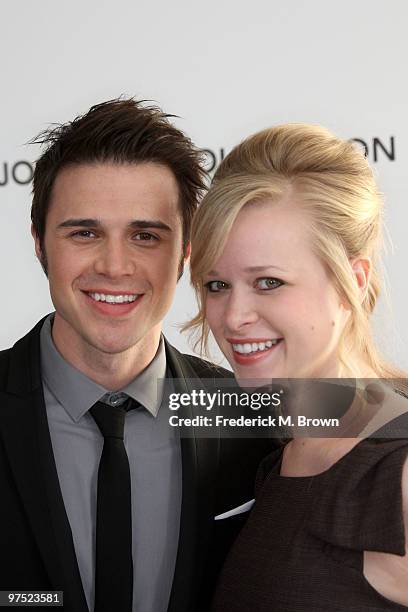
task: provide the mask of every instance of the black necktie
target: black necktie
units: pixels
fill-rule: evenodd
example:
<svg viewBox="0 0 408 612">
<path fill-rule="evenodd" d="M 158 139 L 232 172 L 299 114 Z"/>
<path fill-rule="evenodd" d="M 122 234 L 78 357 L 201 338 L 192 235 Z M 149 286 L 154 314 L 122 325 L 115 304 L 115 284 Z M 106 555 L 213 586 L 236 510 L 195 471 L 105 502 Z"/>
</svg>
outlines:
<svg viewBox="0 0 408 612">
<path fill-rule="evenodd" d="M 129 463 L 124 444 L 124 427 L 126 412 L 135 403 L 129 398 L 128 402 L 122 406 L 112 406 L 98 401 L 90 410 L 104 438 L 104 444 L 98 472 L 97 505 L 96 548 L 95 591 L 95 612 L 131 612 L 132 608 L 133 578 L 131 512 L 131 489 Z"/>
</svg>

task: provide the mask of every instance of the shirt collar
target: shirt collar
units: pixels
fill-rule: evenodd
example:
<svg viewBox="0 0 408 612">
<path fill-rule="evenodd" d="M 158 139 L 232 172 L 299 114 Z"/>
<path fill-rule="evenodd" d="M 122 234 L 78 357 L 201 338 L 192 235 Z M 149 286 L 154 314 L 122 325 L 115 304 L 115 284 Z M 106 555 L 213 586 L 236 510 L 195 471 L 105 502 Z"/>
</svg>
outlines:
<svg viewBox="0 0 408 612">
<path fill-rule="evenodd" d="M 52 329 L 53 313 L 46 318 L 41 331 L 40 337 L 41 349 L 41 362 L 42 378 L 52 393 L 64 408 L 71 418 L 76 422 L 104 395 L 110 391 L 89 378 L 65 360 L 56 348 L 52 338 Z M 161 337 L 158 349 L 152 362 L 130 383 L 120 390 L 128 395 L 145 407 L 153 417 L 157 416 L 163 398 L 164 386 L 164 380 L 166 373 L 166 357 L 163 337 Z"/>
</svg>

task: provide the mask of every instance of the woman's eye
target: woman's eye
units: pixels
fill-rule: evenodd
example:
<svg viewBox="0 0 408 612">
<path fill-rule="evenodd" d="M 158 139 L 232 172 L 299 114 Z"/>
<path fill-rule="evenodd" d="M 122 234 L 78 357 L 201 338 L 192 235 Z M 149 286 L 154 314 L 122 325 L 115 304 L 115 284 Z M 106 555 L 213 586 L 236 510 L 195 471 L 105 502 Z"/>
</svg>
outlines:
<svg viewBox="0 0 408 612">
<path fill-rule="evenodd" d="M 283 282 L 278 279 L 274 278 L 260 278 L 262 279 L 257 279 L 256 283 L 256 287 L 262 290 L 268 290 L 275 289 L 284 284 Z"/>
<path fill-rule="evenodd" d="M 228 284 L 222 281 L 215 280 L 213 281 L 206 282 L 204 286 L 209 290 L 207 291 L 214 293 L 222 291 L 228 288 Z"/>
</svg>

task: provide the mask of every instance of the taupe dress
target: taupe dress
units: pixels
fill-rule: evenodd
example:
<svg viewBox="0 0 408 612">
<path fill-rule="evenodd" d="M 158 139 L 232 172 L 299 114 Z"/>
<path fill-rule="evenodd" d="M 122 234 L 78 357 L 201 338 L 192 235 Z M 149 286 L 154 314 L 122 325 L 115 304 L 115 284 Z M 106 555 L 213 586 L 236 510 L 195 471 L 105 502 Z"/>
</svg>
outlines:
<svg viewBox="0 0 408 612">
<path fill-rule="evenodd" d="M 402 415 L 374 434 L 375 438 L 364 439 L 330 468 L 321 474 L 305 477 L 280 477 L 283 447 L 267 457 L 259 468 L 256 485 L 256 500 L 248 520 L 235 543 L 223 568 L 213 606 L 213 612 L 378 612 L 408 611 L 408 607 L 390 601 L 377 592 L 363 576 L 363 550 L 378 551 L 405 556 L 405 546 L 401 480 L 403 466 L 408 454 L 408 415 Z M 380 437 L 392 434 L 393 428 L 399 437 L 393 439 Z M 403 431 L 407 433 L 406 438 L 400 438 Z"/>
</svg>

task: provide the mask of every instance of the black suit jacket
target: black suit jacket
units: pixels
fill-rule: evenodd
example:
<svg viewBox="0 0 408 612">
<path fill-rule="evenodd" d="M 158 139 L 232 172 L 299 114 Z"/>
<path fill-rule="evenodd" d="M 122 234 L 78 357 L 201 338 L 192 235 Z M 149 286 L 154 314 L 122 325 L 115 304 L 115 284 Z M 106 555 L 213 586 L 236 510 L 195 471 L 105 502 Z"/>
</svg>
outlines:
<svg viewBox="0 0 408 612">
<path fill-rule="evenodd" d="M 43 394 L 40 366 L 40 322 L 10 350 L 0 351 L 0 590 L 62 590 L 64 594 L 64 610 L 71 612 L 88 612 L 76 558 L 70 526 L 66 514 L 58 479 L 51 443 Z M 252 499 L 255 473 L 260 460 L 271 450 L 271 442 L 266 440 L 182 438 L 182 501 L 179 543 L 174 577 L 168 612 L 195 612 L 208 609 L 216 577 L 231 543 L 245 520 L 245 514 L 215 522 L 213 517 Z M 189 391 L 189 379 L 208 378 L 231 376 L 229 372 L 192 356 L 182 354 L 166 343 L 167 362 L 182 391 Z"/>
</svg>

